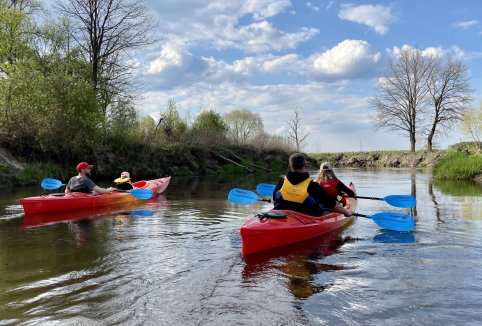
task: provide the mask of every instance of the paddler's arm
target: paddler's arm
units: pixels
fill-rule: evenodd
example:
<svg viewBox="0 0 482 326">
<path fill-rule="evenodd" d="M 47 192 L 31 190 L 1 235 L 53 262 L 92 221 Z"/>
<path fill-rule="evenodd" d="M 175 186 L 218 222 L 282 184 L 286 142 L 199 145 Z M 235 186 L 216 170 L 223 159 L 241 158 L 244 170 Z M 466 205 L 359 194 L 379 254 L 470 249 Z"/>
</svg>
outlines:
<svg viewBox="0 0 482 326">
<path fill-rule="evenodd" d="M 111 187 L 107 188 L 103 188 L 96 185 L 93 189 L 94 193 L 107 193 L 111 192 L 115 190 L 116 189 Z"/>
</svg>

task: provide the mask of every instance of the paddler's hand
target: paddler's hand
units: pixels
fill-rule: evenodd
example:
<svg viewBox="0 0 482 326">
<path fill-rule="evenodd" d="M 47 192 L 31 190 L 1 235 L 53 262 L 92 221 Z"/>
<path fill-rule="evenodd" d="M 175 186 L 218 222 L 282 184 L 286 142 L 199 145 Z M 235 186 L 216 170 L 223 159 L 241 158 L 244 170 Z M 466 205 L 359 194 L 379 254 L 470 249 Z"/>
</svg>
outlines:
<svg viewBox="0 0 482 326">
<path fill-rule="evenodd" d="M 343 214 L 347 217 L 351 217 L 350 216 L 354 215 L 354 212 L 350 210 L 346 210 L 345 208 L 346 212 Z"/>
</svg>

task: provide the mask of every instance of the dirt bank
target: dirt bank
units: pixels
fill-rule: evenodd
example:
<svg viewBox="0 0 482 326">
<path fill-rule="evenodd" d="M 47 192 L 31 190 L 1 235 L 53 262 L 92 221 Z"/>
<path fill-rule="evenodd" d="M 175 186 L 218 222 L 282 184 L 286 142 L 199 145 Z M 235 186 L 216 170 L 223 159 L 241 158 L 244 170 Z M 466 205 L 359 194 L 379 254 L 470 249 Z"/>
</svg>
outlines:
<svg viewBox="0 0 482 326">
<path fill-rule="evenodd" d="M 447 153 L 443 151 L 438 151 L 436 152 L 417 152 L 413 153 L 409 152 L 392 152 L 388 153 L 380 152 L 366 152 L 344 153 L 310 154 L 320 162 L 327 161 L 331 162 L 336 167 L 421 167 L 432 166 Z"/>
</svg>

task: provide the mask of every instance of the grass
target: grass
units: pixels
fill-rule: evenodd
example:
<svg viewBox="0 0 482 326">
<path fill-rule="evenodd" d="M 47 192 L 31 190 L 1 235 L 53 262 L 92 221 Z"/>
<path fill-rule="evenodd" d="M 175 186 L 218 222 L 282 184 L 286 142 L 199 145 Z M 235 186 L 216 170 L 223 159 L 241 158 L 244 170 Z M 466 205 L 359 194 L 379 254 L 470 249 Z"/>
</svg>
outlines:
<svg viewBox="0 0 482 326">
<path fill-rule="evenodd" d="M 442 159 L 434 166 L 433 173 L 434 177 L 438 179 L 447 179 L 454 180 L 473 179 L 478 175 L 482 173 L 482 155 L 478 154 L 470 154 L 462 152 L 456 152 L 449 154 Z"/>
</svg>

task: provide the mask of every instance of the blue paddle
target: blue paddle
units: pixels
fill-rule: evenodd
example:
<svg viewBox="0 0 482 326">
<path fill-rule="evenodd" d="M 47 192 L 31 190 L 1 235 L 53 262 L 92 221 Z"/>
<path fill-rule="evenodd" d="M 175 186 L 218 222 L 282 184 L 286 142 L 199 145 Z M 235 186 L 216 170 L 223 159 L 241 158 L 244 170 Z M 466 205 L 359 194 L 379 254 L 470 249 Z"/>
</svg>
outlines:
<svg viewBox="0 0 482 326">
<path fill-rule="evenodd" d="M 377 200 L 384 201 L 390 205 L 395 207 L 406 208 L 411 208 L 415 206 L 416 204 L 416 198 L 410 195 L 391 195 L 381 198 L 373 197 L 369 197 L 359 196 L 355 195 L 354 198 L 365 199 Z M 351 197 L 349 196 L 343 196 L 346 197 Z"/>
<path fill-rule="evenodd" d="M 375 197 L 371 197 L 359 196 L 355 195 L 354 198 L 363 199 L 367 199 L 384 201 L 390 205 L 395 207 L 406 208 L 410 208 L 416 206 L 416 200 L 414 196 L 408 195 L 391 195 L 381 198 Z M 256 192 L 264 196 L 272 196 L 274 190 L 276 186 L 273 184 L 262 183 L 257 185 Z M 350 197 L 349 195 L 344 197 Z"/>
<path fill-rule="evenodd" d="M 44 178 L 41 183 L 41 187 L 46 190 L 52 190 L 60 188 L 62 186 L 66 186 L 60 180 L 49 178 Z"/>
<path fill-rule="evenodd" d="M 257 201 L 262 201 L 269 202 L 270 204 L 271 200 L 270 199 L 266 199 L 260 198 L 253 192 L 248 190 L 238 188 L 234 188 L 229 191 L 228 196 L 228 200 L 240 204 L 251 204 Z"/>
<path fill-rule="evenodd" d="M 385 229 L 397 231 L 409 231 L 413 229 L 415 225 L 415 221 L 413 217 L 409 215 L 401 213 L 389 212 L 384 212 L 380 213 L 377 213 L 371 216 L 362 214 L 355 213 L 354 216 L 365 217 L 373 220 L 377 224 L 381 227 Z"/>
<path fill-rule="evenodd" d="M 153 197 L 153 191 L 150 189 L 145 189 L 138 188 L 127 192 L 129 193 L 129 194 L 138 199 L 145 200 L 149 199 Z"/>
</svg>

